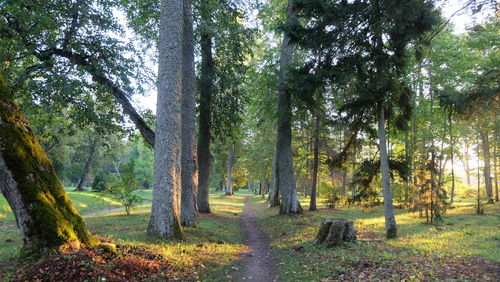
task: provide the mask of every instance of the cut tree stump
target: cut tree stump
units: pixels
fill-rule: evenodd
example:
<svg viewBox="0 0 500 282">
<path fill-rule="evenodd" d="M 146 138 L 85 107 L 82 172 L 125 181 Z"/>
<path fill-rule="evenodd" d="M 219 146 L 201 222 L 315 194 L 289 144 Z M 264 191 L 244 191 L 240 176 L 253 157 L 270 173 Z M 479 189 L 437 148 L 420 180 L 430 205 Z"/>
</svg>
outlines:
<svg viewBox="0 0 500 282">
<path fill-rule="evenodd" d="M 350 242 L 356 240 L 355 230 L 353 221 L 348 221 L 344 219 L 337 219 L 327 218 L 322 222 L 316 237 L 315 242 L 316 244 L 320 244 L 326 247 L 338 246 L 345 242 Z"/>
</svg>

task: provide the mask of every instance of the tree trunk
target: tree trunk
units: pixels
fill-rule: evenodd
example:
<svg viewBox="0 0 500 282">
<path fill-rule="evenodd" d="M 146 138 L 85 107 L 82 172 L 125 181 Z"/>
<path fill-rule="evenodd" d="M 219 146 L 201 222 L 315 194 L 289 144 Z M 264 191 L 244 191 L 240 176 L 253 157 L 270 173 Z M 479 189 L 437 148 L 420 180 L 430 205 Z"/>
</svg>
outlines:
<svg viewBox="0 0 500 282">
<path fill-rule="evenodd" d="M 227 181 L 225 190 L 225 194 L 228 195 L 233 195 L 233 176 L 234 156 L 234 144 L 231 144 L 229 150 L 229 156 L 227 166 Z"/>
<path fill-rule="evenodd" d="M 482 214 L 483 212 L 481 207 L 480 196 L 480 153 L 480 146 L 479 141 L 480 137 L 478 135 L 476 139 L 477 141 L 476 153 L 477 155 L 477 208 L 476 213 L 478 214 Z"/>
<path fill-rule="evenodd" d="M 450 158 L 451 156 L 451 169 L 452 183 L 450 199 L 450 204 L 453 204 L 454 200 L 455 192 L 455 180 L 454 161 L 454 154 L 455 140 L 453 134 L 451 115 L 449 118 L 449 124 L 450 128 L 449 131 L 451 147 Z"/>
<path fill-rule="evenodd" d="M 270 207 L 275 207 L 280 205 L 279 190 L 279 189 L 277 185 L 277 152 L 275 149 L 275 151 L 272 164 L 272 173 L 271 178 L 272 176 L 271 183 L 269 193 L 269 198 L 268 200 L 270 204 Z"/>
<path fill-rule="evenodd" d="M 471 175 L 469 163 L 469 156 L 468 149 L 469 147 L 466 141 L 465 146 L 465 153 L 462 159 L 463 164 L 466 175 L 466 179 L 468 187 L 469 185 L 470 187 L 472 183 L 471 180 Z"/>
<path fill-rule="evenodd" d="M 211 10 L 209 0 L 201 0 L 201 22 L 200 33 L 201 39 L 200 43 L 201 47 L 201 70 L 200 89 L 199 112 L 199 123 L 198 146 L 198 152 L 197 150 L 199 169 L 199 188 L 197 202 L 198 200 L 198 208 L 200 213 L 210 213 L 209 196 L 209 182 L 211 153 L 210 149 L 211 137 L 212 97 L 214 89 L 213 81 L 214 69 L 214 65 L 212 51 L 212 35 L 210 30 L 211 20 Z"/>
<path fill-rule="evenodd" d="M 181 177 L 182 100 L 183 44 L 183 0 L 161 0 L 161 6 L 159 36 L 159 58 L 158 81 L 157 114 L 154 171 L 152 210 L 148 230 L 150 235 L 164 239 L 171 237 L 182 238 L 182 231 L 180 221 Z"/>
<path fill-rule="evenodd" d="M 388 158 L 386 144 L 384 107 L 383 102 L 378 102 L 378 129 L 379 141 L 380 159 L 380 163 L 382 175 L 382 180 L 381 182 L 383 190 L 385 222 L 386 236 L 388 238 L 397 238 L 397 230 L 395 218 L 393 208 L 393 204 L 392 193 L 390 185 L 389 159 Z"/>
<path fill-rule="evenodd" d="M 197 225 L 198 210 L 197 205 L 198 179 L 198 173 L 196 155 L 196 139 L 195 132 L 196 128 L 195 115 L 195 85 L 196 81 L 194 59 L 194 37 L 192 7 L 192 0 L 184 0 L 183 5 L 184 21 L 183 44 L 183 49 L 182 108 L 182 148 L 181 159 L 182 181 L 181 208 L 181 224 L 188 227 Z"/>
<path fill-rule="evenodd" d="M 76 191 L 85 191 L 84 186 L 86 185 L 91 166 L 92 164 L 99 140 L 99 136 L 96 136 L 93 140 L 90 148 L 88 157 L 83 170 L 81 178 L 75 190 Z"/>
<path fill-rule="evenodd" d="M 407 129 L 405 132 L 404 142 L 405 144 L 405 161 L 407 165 L 408 165 L 410 169 L 409 169 L 411 172 L 411 168 L 410 164 L 411 162 L 410 155 L 410 147 L 409 132 Z M 410 174 L 406 177 L 408 178 L 404 180 L 405 186 L 405 192 L 404 196 L 405 200 L 405 204 L 406 206 L 409 202 L 410 186 Z"/>
<path fill-rule="evenodd" d="M 493 156 L 494 162 L 495 185 L 495 201 L 498 202 L 499 202 L 499 198 L 498 179 L 499 175 L 498 172 L 498 160 L 499 156 L 497 155 L 499 154 L 498 147 L 498 126 L 495 126 L 494 145 L 494 152 Z"/>
<path fill-rule="evenodd" d="M 291 94 L 287 86 L 288 69 L 292 63 L 294 52 L 294 45 L 290 42 L 290 38 L 285 32 L 281 46 L 280 63 L 279 92 L 278 103 L 278 122 L 276 144 L 276 155 L 277 159 L 276 164 L 276 187 L 281 196 L 280 214 L 301 213 L 302 211 L 296 189 L 295 178 L 293 168 L 293 159 L 291 145 L 292 138 L 291 127 L 292 110 L 291 101 Z M 296 16 L 294 0 L 288 0 L 288 5 L 286 9 L 287 23 L 291 23 Z"/>
<path fill-rule="evenodd" d="M 15 216 L 17 225 L 21 233 L 24 244 L 23 248 L 26 253 L 38 256 L 48 254 L 49 250 L 56 249 L 61 246 L 67 244 L 71 247 L 77 249 L 82 245 L 92 246 L 99 242 L 91 235 L 81 217 L 72 204 L 57 176 L 52 164 L 47 155 L 43 150 L 23 114 L 15 103 L 14 98 L 2 77 L 0 77 L 0 189 L 10 206 Z"/>
<path fill-rule="evenodd" d="M 484 164 L 483 171 L 486 194 L 487 199 L 488 197 L 488 202 L 492 203 L 493 201 L 493 192 L 491 174 L 490 148 L 488 134 L 487 129 L 483 127 L 481 127 L 479 131 L 481 139 L 483 154 L 483 158 Z"/>
<path fill-rule="evenodd" d="M 316 202 L 317 178 L 318 174 L 319 158 L 319 135 L 320 119 L 319 114 L 316 114 L 315 120 L 314 137 L 313 160 L 312 183 L 310 203 L 309 211 L 316 211 L 317 209 Z"/>
<path fill-rule="evenodd" d="M 326 218 L 321 224 L 317 234 L 314 243 L 316 244 L 320 244 L 326 247 L 338 246 L 345 242 L 355 241 L 356 239 L 354 224 L 354 222 L 343 219 L 338 219 Z"/>
</svg>

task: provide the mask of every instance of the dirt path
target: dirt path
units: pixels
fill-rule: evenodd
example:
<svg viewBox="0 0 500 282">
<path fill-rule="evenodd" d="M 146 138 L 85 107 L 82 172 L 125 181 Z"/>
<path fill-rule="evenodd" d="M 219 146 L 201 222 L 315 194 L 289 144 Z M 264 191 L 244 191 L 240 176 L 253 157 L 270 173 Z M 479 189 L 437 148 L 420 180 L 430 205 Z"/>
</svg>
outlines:
<svg viewBox="0 0 500 282">
<path fill-rule="evenodd" d="M 256 223 L 255 211 L 249 204 L 249 197 L 245 195 L 245 206 L 243 215 L 240 218 L 240 224 L 245 233 L 245 243 L 250 249 L 249 253 L 245 254 L 242 263 L 244 264 L 236 277 L 237 281 L 278 281 L 277 273 L 276 271 L 278 260 L 272 256 L 266 235 L 259 229 Z"/>
<path fill-rule="evenodd" d="M 123 207 L 113 207 L 115 208 L 110 208 L 102 209 L 91 211 L 85 213 L 81 213 L 81 216 L 86 217 L 94 216 L 103 214 L 116 212 L 125 210 L 125 208 Z M 149 201 L 144 201 L 140 203 L 135 206 L 145 205 L 144 204 L 152 203 Z"/>
</svg>

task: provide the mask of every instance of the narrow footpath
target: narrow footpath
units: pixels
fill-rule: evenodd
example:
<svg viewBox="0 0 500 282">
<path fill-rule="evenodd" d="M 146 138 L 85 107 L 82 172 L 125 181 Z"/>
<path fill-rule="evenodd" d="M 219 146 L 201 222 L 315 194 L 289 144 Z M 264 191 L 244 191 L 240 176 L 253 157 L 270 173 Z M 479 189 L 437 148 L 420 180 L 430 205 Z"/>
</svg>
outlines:
<svg viewBox="0 0 500 282">
<path fill-rule="evenodd" d="M 245 203 L 244 212 L 240 218 L 240 224 L 245 234 L 245 243 L 250 249 L 248 253 L 244 255 L 242 268 L 236 277 L 238 281 L 278 281 L 277 270 L 276 272 L 278 260 L 272 256 L 267 237 L 257 226 L 255 211 L 249 204 L 249 196 L 245 196 Z"/>
</svg>

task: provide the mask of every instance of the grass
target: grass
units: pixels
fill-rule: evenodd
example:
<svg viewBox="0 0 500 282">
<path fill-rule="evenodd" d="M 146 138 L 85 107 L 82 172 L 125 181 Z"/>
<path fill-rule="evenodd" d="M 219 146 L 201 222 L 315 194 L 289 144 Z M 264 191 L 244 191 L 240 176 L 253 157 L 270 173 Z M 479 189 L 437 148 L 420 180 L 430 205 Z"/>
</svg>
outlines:
<svg viewBox="0 0 500 282">
<path fill-rule="evenodd" d="M 499 216 L 500 212 L 498 205 L 485 206 L 486 215 L 475 215 L 474 205 L 470 203 L 462 203 L 456 208 L 450 210 L 446 216 L 444 223 L 437 225 L 424 224 L 424 220 L 418 217 L 418 213 L 411 213 L 401 210 L 396 210 L 396 220 L 398 224 L 399 240 L 384 240 L 384 216 L 381 207 L 364 214 L 359 207 L 344 207 L 340 210 L 327 210 L 320 204 L 319 211 L 309 213 L 307 199 L 302 199 L 302 205 L 306 211 L 302 215 L 288 216 L 278 216 L 277 208 L 266 208 L 267 204 L 258 197 L 253 197 L 251 203 L 257 211 L 260 228 L 270 236 L 270 243 L 281 262 L 278 268 L 280 276 L 284 281 L 301 280 L 342 279 L 353 280 L 378 279 L 392 279 L 396 280 L 407 279 L 446 279 L 450 277 L 468 279 L 472 277 L 465 264 L 476 259 L 488 262 L 484 265 L 498 265 L 500 255 L 498 251 L 500 236 Z M 343 247 L 326 249 L 312 243 L 322 219 L 331 217 L 354 220 L 358 235 L 358 242 L 348 243 Z M 452 263 L 451 267 L 446 264 Z"/>
<path fill-rule="evenodd" d="M 74 192 L 74 187 L 66 187 L 65 189 L 71 200 L 75 208 L 82 214 L 99 210 L 121 207 L 120 203 L 113 199 L 112 195 L 107 193 L 86 191 L 82 192 Z M 0 226 L 8 224 L 15 224 L 15 219 L 10 207 L 5 198 L 0 194 Z M 145 200 L 143 201 L 151 201 L 152 197 L 152 190 L 137 190 L 132 192 Z"/>
<path fill-rule="evenodd" d="M 247 250 L 243 242 L 243 235 L 238 223 L 238 218 L 243 210 L 243 196 L 239 195 L 228 197 L 215 193 L 210 195 L 212 214 L 208 215 L 200 215 L 199 228 L 185 228 L 185 239 L 181 241 L 173 240 L 165 241 L 157 240 L 147 235 L 146 231 L 152 204 L 143 204 L 133 209 L 131 216 L 126 216 L 122 210 L 89 216 L 84 216 L 87 224 L 93 233 L 106 241 L 110 240 L 123 248 L 137 248 L 146 249 L 168 261 L 179 275 L 186 273 L 194 278 L 212 281 L 223 280 L 234 271 L 239 255 Z M 5 225 L 0 233 L 0 269 L 14 270 L 15 265 L 10 262 L 15 258 L 22 243 L 18 229 L 12 226 L 5 229 Z M 91 192 L 68 192 L 73 202 L 82 213 L 97 209 L 114 207 L 118 204 L 110 198 Z M 144 199 L 151 199 L 151 191 L 135 191 Z"/>
<path fill-rule="evenodd" d="M 278 208 L 268 208 L 266 202 L 258 196 L 251 196 L 251 205 L 256 209 L 259 227 L 269 235 L 270 244 L 280 261 L 278 272 L 283 281 L 340 280 L 367 280 L 371 279 L 386 280 L 443 280 L 447 279 L 476 280 L 492 279 L 499 270 L 500 254 L 498 250 L 500 238 L 500 205 L 484 205 L 486 215 L 475 215 L 475 203 L 465 201 L 456 204 L 454 209 L 449 210 L 443 223 L 436 225 L 424 224 L 424 219 L 418 217 L 418 213 L 409 213 L 403 210 L 396 210 L 399 240 L 384 240 L 384 213 L 380 207 L 364 213 L 360 207 L 344 207 L 334 210 L 327 210 L 320 199 L 317 212 L 308 212 L 308 199 L 302 199 L 302 205 L 306 211 L 302 215 L 278 216 Z M 160 241 L 146 235 L 151 205 L 146 203 L 133 209 L 131 216 L 126 216 L 123 211 L 117 211 L 85 216 L 85 220 L 92 232 L 129 250 L 139 248 L 160 256 L 171 264 L 174 277 L 208 281 L 230 281 L 239 265 L 239 255 L 249 250 L 243 243 L 243 235 L 238 223 L 238 218 L 243 211 L 245 195 L 252 195 L 247 191 L 240 191 L 229 197 L 216 192 L 209 196 L 213 214 L 200 216 L 199 228 L 185 228 L 185 240 Z M 320 221 L 329 217 L 354 220 L 358 234 L 358 241 L 344 246 L 326 249 L 313 243 Z M 12 263 L 22 242 L 17 229 L 12 226 L 0 226 L 0 269 L 14 270 L 16 266 Z M 68 188 L 68 192 L 77 209 L 84 214 L 92 211 L 119 206 L 109 195 L 90 192 L 73 192 Z M 0 207 L 5 215 L 3 220 L 14 220 L 0 197 Z M 134 192 L 146 200 L 151 200 L 151 190 Z"/>
</svg>

